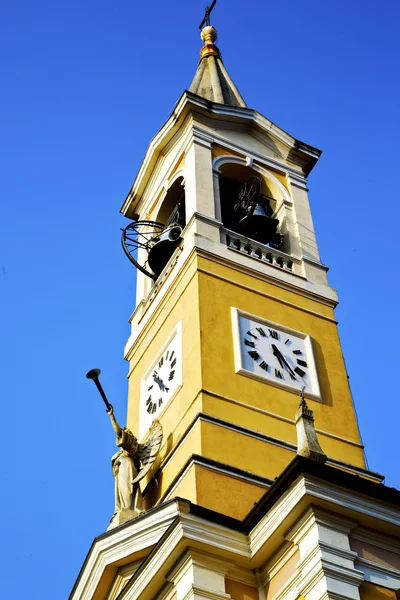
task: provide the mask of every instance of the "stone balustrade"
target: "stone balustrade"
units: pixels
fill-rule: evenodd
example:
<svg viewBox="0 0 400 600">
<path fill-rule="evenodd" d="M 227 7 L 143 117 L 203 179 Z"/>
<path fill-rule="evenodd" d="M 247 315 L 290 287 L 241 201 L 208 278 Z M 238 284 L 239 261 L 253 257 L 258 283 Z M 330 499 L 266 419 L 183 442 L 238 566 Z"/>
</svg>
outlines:
<svg viewBox="0 0 400 600">
<path fill-rule="evenodd" d="M 286 271 L 301 275 L 301 261 L 297 257 L 293 257 L 279 250 L 266 246 L 266 245 L 250 239 L 230 230 L 223 228 L 221 231 L 223 239 L 226 241 L 228 248 L 255 259 Z"/>
</svg>

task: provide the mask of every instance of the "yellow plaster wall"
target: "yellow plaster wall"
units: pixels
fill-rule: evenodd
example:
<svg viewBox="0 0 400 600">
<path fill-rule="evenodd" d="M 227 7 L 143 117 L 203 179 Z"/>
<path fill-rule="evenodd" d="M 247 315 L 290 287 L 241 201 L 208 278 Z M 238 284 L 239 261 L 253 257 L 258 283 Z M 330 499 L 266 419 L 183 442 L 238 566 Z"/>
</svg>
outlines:
<svg viewBox="0 0 400 600">
<path fill-rule="evenodd" d="M 226 593 L 230 595 L 233 600 L 259 600 L 259 597 L 257 589 L 253 587 L 227 578 L 225 580 L 225 589 Z"/>
<path fill-rule="evenodd" d="M 323 449 L 332 457 L 364 467 L 362 448 L 345 443 L 346 439 L 360 445 L 360 440 L 336 325 L 331 308 L 316 301 L 290 292 L 270 283 L 255 279 L 243 273 L 201 258 L 199 262 L 200 269 L 199 280 L 202 374 L 202 384 L 205 390 L 280 416 L 293 422 L 298 405 L 298 394 L 235 373 L 232 327 L 231 306 L 308 334 L 312 337 L 323 402 L 310 400 L 309 404 L 314 413 L 318 430 L 344 439 L 340 441 L 321 435 L 320 440 Z M 240 423 L 246 422 L 247 427 L 296 444 L 296 433 L 294 425 L 265 415 L 261 420 L 259 412 L 249 410 L 247 415 L 236 406 L 214 400 L 214 408 L 220 417 L 232 422 L 234 413 L 241 413 Z M 277 464 L 276 475 L 281 469 Z"/>
<path fill-rule="evenodd" d="M 264 486 L 259 485 L 204 468 L 196 467 L 196 482 L 197 504 L 204 506 L 212 510 L 226 514 L 237 519 L 243 519 L 252 507 L 255 502 L 259 500 L 266 490 Z"/>
<path fill-rule="evenodd" d="M 148 507 L 171 495 L 180 495 L 198 503 L 241 519 L 264 491 L 256 485 L 241 482 L 236 478 L 198 468 L 183 477 L 175 491 L 171 492 L 177 476 L 194 453 L 231 466 L 272 479 L 281 473 L 294 456 L 294 451 L 251 436 L 251 430 L 259 431 L 274 438 L 296 444 L 295 415 L 299 400 L 298 395 L 235 373 L 231 311 L 233 307 L 312 335 L 323 399 L 322 403 L 310 400 L 309 405 L 314 411 L 321 446 L 329 456 L 364 467 L 363 456 L 358 444 L 359 438 L 336 326 L 332 309 L 326 305 L 192 254 L 142 331 L 130 353 L 128 425 L 133 431 L 138 431 L 140 386 L 142 379 L 156 359 L 178 322 L 182 322 L 183 386 L 158 416 L 165 432 L 160 455 L 161 469 L 158 474 L 158 487 L 154 486 L 145 501 Z M 250 432 L 242 433 L 217 424 L 201 421 L 184 437 L 199 411 L 247 428 Z M 144 482 L 143 488 L 151 481 L 152 472 Z M 177 444 L 183 439 L 176 452 Z"/>
<path fill-rule="evenodd" d="M 202 452 L 204 456 L 235 467 L 272 479 L 283 470 L 294 456 L 293 452 L 250 436 L 239 433 L 218 425 L 205 422 L 201 423 L 202 435 Z"/>
<path fill-rule="evenodd" d="M 362 600 L 396 600 L 396 591 L 376 585 L 371 583 L 363 582 L 359 588 L 360 598 Z"/>
<path fill-rule="evenodd" d="M 179 322 L 182 322 L 182 353 L 184 357 L 182 364 L 182 376 L 183 386 L 174 399 L 169 402 L 159 416 L 164 432 L 164 440 L 169 436 L 179 420 L 196 397 L 201 386 L 200 338 L 198 283 L 194 262 L 179 279 L 178 284 L 166 295 L 159 309 L 142 332 L 130 354 L 130 368 L 128 390 L 128 408 L 127 425 L 132 431 L 139 432 L 139 426 L 141 382 L 157 358 L 165 344 Z"/>
<path fill-rule="evenodd" d="M 175 491 L 171 491 L 171 487 L 178 475 L 184 468 L 192 454 L 202 454 L 202 450 L 201 427 L 199 421 L 190 431 L 168 461 L 162 468 L 157 480 L 157 486 L 152 491 L 151 498 L 149 501 L 151 505 L 160 498 L 168 497 L 173 497 L 178 495 Z M 190 496 L 189 500 L 195 497 L 196 492 L 195 487 Z M 189 481 L 195 482 L 192 478 L 184 485 L 189 485 Z M 180 496 L 184 498 L 185 496 Z"/>
<path fill-rule="evenodd" d="M 182 479 L 173 491 L 168 497 L 177 497 L 185 499 L 196 504 L 199 504 L 196 492 L 197 492 L 196 479 L 195 467 L 193 464 L 187 471 Z"/>
</svg>

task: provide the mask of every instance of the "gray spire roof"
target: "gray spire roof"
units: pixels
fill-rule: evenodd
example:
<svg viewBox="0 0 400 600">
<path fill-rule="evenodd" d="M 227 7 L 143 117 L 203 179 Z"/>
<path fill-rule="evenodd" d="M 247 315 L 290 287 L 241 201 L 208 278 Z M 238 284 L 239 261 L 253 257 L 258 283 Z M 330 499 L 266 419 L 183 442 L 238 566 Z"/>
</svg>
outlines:
<svg viewBox="0 0 400 600">
<path fill-rule="evenodd" d="M 247 105 L 241 95 L 225 68 L 218 48 L 214 43 L 217 38 L 217 33 L 214 27 L 210 26 L 206 26 L 201 32 L 201 36 L 205 44 L 200 51 L 200 59 L 197 71 L 190 87 L 190 91 L 208 100 L 219 103 L 240 107 L 246 107 Z"/>
</svg>

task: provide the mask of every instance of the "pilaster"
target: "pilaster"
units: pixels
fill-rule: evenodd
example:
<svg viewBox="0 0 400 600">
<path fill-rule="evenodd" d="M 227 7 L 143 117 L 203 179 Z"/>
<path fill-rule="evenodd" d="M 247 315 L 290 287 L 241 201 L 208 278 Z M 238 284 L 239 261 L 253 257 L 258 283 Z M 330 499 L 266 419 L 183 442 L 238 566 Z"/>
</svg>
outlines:
<svg viewBox="0 0 400 600">
<path fill-rule="evenodd" d="M 188 224 L 194 213 L 199 212 L 213 219 L 215 218 L 214 191 L 212 161 L 211 142 L 194 135 L 186 151 L 185 158 L 186 183 L 185 188 L 186 221 Z"/>
<path fill-rule="evenodd" d="M 363 573 L 355 568 L 356 553 L 351 550 L 349 536 L 350 532 L 357 524 L 356 522 L 321 510 L 311 506 L 293 527 L 286 534 L 286 539 L 297 545 L 300 553 L 300 560 L 297 566 L 298 572 L 298 578 L 296 584 L 298 595 L 307 596 L 307 600 L 319 600 L 327 598 L 346 600 L 360 600 L 359 587 L 363 581 Z"/>
<path fill-rule="evenodd" d="M 301 256 L 304 261 L 304 266 L 305 274 L 308 280 L 327 285 L 326 267 L 321 263 L 314 228 L 308 197 L 308 191 L 306 185 L 306 179 L 299 175 L 295 176 L 288 172 L 286 176 L 291 196 L 293 200 L 294 222 L 296 222 L 298 246 L 291 249 Z"/>
<path fill-rule="evenodd" d="M 189 548 L 182 556 L 171 572 L 167 575 L 167 580 L 173 583 L 176 593 L 176 600 L 227 600 L 232 597 L 225 592 L 225 577 L 227 572 L 233 565 L 233 563 L 199 552 Z"/>
</svg>

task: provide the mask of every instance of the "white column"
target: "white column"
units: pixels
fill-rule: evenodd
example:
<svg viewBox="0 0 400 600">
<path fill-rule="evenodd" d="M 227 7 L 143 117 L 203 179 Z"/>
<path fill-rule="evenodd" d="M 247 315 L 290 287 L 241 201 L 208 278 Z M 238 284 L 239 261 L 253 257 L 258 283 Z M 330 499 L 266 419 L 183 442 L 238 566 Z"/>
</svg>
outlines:
<svg viewBox="0 0 400 600">
<path fill-rule="evenodd" d="M 186 183 L 185 188 L 186 216 L 186 220 L 188 223 L 194 213 L 198 212 L 211 218 L 215 218 L 213 180 L 211 143 L 194 136 L 189 146 L 186 151 L 185 158 Z"/>
<path fill-rule="evenodd" d="M 232 597 L 225 592 L 225 577 L 227 572 L 234 565 L 231 562 L 222 560 L 211 555 L 198 552 L 192 549 L 188 549 L 168 575 L 167 580 L 173 583 L 176 593 L 176 600 L 227 600 Z"/>
<path fill-rule="evenodd" d="M 363 581 L 363 573 L 355 568 L 354 561 L 358 555 L 350 549 L 349 533 L 358 523 L 324 511 L 311 506 L 285 537 L 297 545 L 299 549 L 301 559 L 297 566 L 299 572 L 296 587 L 299 595 L 306 596 L 307 600 L 319 600 L 327 598 L 346 600 L 360 600 L 359 587 Z"/>
<path fill-rule="evenodd" d="M 215 217 L 217 220 L 222 222 L 222 215 L 220 197 L 220 185 L 219 180 L 221 172 L 217 169 L 213 169 L 213 183 L 214 203 L 214 207 Z"/>
</svg>

